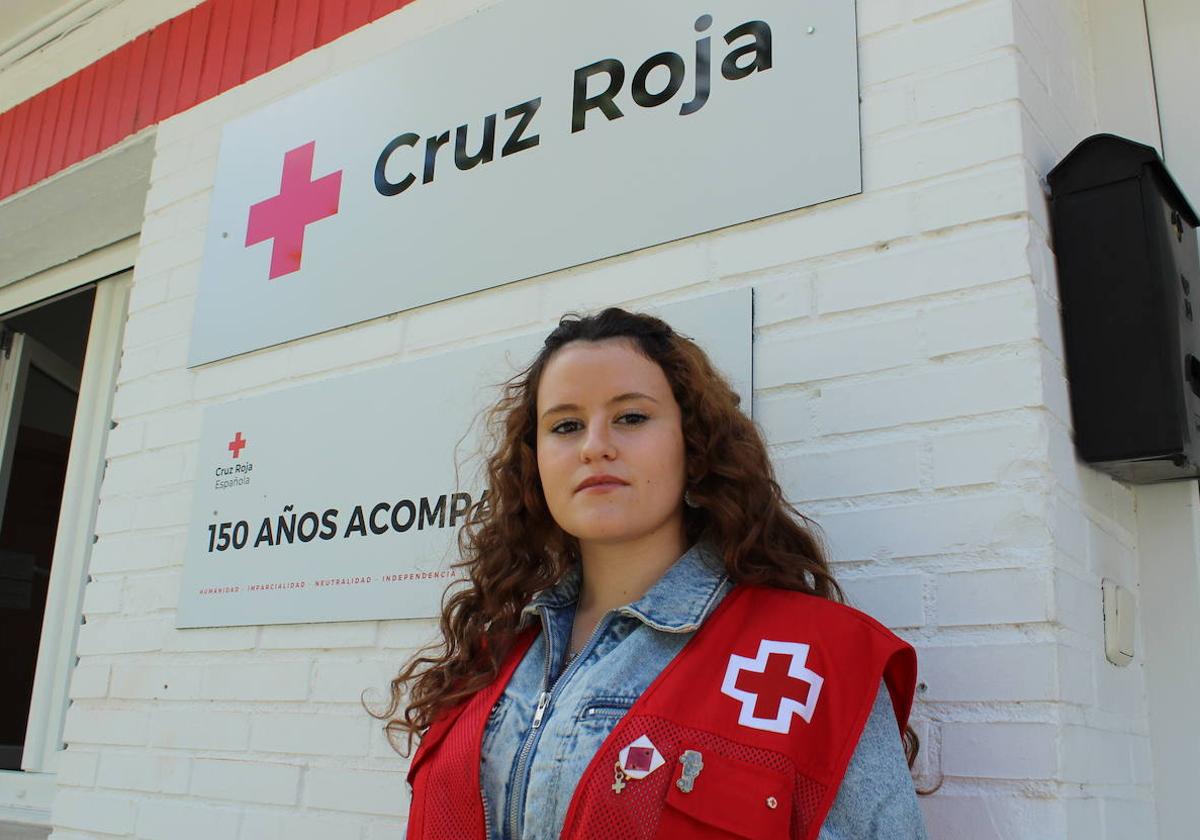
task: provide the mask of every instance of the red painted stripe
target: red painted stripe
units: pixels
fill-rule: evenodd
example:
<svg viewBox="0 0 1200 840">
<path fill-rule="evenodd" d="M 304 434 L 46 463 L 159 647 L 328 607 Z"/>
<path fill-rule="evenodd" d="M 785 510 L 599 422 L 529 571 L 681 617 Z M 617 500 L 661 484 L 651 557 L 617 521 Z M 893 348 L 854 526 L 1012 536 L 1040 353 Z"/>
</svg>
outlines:
<svg viewBox="0 0 1200 840">
<path fill-rule="evenodd" d="M 182 72 L 177 103 L 177 111 L 187 110 L 198 102 L 198 94 L 201 70 L 205 52 L 206 41 L 213 10 L 211 4 L 206 3 L 194 8 L 190 26 Z"/>
<path fill-rule="evenodd" d="M 373 21 L 381 17 L 395 9 L 395 0 L 371 0 L 371 4 L 369 16 L 369 20 Z"/>
<path fill-rule="evenodd" d="M 128 70 L 118 106 L 117 128 L 122 138 L 135 132 L 138 98 L 143 83 L 145 63 L 150 37 L 149 33 L 144 33 L 128 44 L 129 50 Z"/>
<path fill-rule="evenodd" d="M 143 73 L 142 83 L 138 99 L 135 122 L 135 132 L 156 122 L 156 113 L 158 94 L 161 83 L 161 76 L 166 57 L 167 42 L 169 35 L 169 25 L 163 24 L 151 30 Z"/>
<path fill-rule="evenodd" d="M 131 50 L 129 44 L 113 53 L 112 73 L 104 105 L 99 138 L 99 147 L 103 149 L 114 145 L 128 133 L 119 131 L 120 108 L 123 98 Z"/>
<path fill-rule="evenodd" d="M 294 57 L 309 51 L 315 47 L 321 0 L 299 0 L 293 38 L 292 55 Z"/>
<path fill-rule="evenodd" d="M 275 8 L 275 0 L 252 0 L 250 23 L 242 76 L 244 82 L 265 72 L 267 65 L 267 57 Z"/>
<path fill-rule="evenodd" d="M 18 169 L 14 186 L 14 192 L 19 191 L 33 183 L 33 177 L 32 168 L 36 153 L 38 139 L 41 132 L 46 105 L 46 98 L 44 94 L 40 94 L 32 99 L 26 131 L 23 136 L 18 159 Z"/>
<path fill-rule="evenodd" d="M 212 13 L 201 70 L 197 95 L 198 101 L 204 101 L 215 96 L 221 91 L 220 82 L 223 61 L 233 4 L 233 0 L 213 0 L 212 5 Z"/>
<path fill-rule="evenodd" d="M 220 90 L 225 91 L 238 85 L 243 81 L 242 70 L 245 51 L 249 36 L 249 29 L 252 6 L 245 0 L 241 0 L 233 6 L 220 82 Z"/>
<path fill-rule="evenodd" d="M 0 114 L 0 200 L 95 153 L 148 126 L 221 93 L 413 1 L 407 0 L 204 0 L 192 8 L 142 34 L 74 74 Z"/>
<path fill-rule="evenodd" d="M 343 22 L 343 33 L 351 31 L 365 25 L 369 19 L 371 0 L 345 0 L 345 14 Z"/>
<path fill-rule="evenodd" d="M 51 144 L 57 122 L 64 84 L 60 82 L 43 93 L 46 100 L 45 111 L 36 144 L 35 155 L 32 172 L 32 182 L 37 182 L 46 177 L 49 171 L 49 163 Z"/>
<path fill-rule="evenodd" d="M 0 180 L 2 180 L 5 162 L 11 147 L 11 141 L 14 128 L 15 114 L 15 108 L 0 114 Z"/>
<path fill-rule="evenodd" d="M 191 10 L 171 20 L 166 54 L 156 108 L 155 121 L 160 121 L 178 112 L 176 107 L 192 14 Z"/>
<path fill-rule="evenodd" d="M 82 159 L 83 130 L 88 107 L 91 99 L 95 73 L 97 65 L 93 64 L 84 69 L 79 78 L 78 92 L 72 109 L 70 130 L 68 134 L 65 156 L 66 166 Z"/>
<path fill-rule="evenodd" d="M 322 0 L 320 7 L 316 36 L 316 46 L 324 45 L 348 31 L 343 25 L 344 3 L 337 0 Z"/>
<path fill-rule="evenodd" d="M 68 136 L 71 124 L 71 119 L 79 85 L 79 75 L 73 75 L 64 80 L 62 96 L 59 111 L 59 116 L 51 143 L 51 148 L 49 160 L 49 171 L 54 174 L 64 168 L 64 163 Z"/>
<path fill-rule="evenodd" d="M 100 151 L 100 134 L 104 113 L 107 106 L 112 74 L 113 54 L 109 53 L 97 62 L 91 102 L 88 107 L 81 150 L 81 157 L 86 158 Z"/>
<path fill-rule="evenodd" d="M 298 4 L 298 0 L 277 0 L 275 12 L 275 20 L 272 29 L 267 54 L 266 69 L 270 70 L 287 62 L 292 56 L 292 42 Z"/>
<path fill-rule="evenodd" d="M 32 105 L 32 100 L 27 100 L 13 109 L 13 131 L 11 136 L 9 152 L 6 156 L 4 170 L 0 177 L 0 195 L 8 195 L 12 193 L 19 168 L 19 160 L 24 136 L 28 122 L 29 112 Z"/>
</svg>

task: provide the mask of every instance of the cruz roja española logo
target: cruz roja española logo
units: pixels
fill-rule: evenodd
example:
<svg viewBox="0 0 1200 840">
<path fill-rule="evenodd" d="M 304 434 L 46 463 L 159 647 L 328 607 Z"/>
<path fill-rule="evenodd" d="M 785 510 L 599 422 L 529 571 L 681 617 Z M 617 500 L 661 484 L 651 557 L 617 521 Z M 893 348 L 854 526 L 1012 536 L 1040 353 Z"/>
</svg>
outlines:
<svg viewBox="0 0 1200 840">
<path fill-rule="evenodd" d="M 227 447 L 233 463 L 218 464 L 215 469 L 215 489 L 219 490 L 237 486 L 249 485 L 251 479 L 250 474 L 254 469 L 251 461 L 242 459 L 243 450 L 247 447 L 248 442 L 243 436 L 242 432 L 238 431 Z"/>
</svg>

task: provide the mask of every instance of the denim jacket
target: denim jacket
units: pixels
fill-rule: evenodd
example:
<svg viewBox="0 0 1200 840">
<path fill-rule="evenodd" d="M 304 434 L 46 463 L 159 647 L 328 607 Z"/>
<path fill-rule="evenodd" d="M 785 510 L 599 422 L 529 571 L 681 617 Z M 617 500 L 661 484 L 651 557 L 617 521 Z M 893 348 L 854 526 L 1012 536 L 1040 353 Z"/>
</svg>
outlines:
<svg viewBox="0 0 1200 840">
<path fill-rule="evenodd" d="M 605 614 L 577 658 L 563 668 L 580 587 L 579 569 L 573 569 L 557 585 L 538 594 L 524 610 L 542 621 L 543 630 L 526 653 L 489 716 L 482 745 L 481 778 L 488 840 L 553 840 L 559 836 L 574 790 L 589 762 L 609 732 L 733 587 L 717 555 L 702 541 L 684 553 L 641 599 Z M 818 840 L 926 840 L 926 832 L 902 748 L 888 691 L 882 682 L 874 706 Z"/>
</svg>

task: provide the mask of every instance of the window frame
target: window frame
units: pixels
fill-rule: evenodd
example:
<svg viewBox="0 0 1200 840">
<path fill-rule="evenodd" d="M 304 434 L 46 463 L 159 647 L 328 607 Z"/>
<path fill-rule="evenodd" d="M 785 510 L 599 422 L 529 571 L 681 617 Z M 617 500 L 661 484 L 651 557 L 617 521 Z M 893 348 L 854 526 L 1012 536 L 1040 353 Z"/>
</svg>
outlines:
<svg viewBox="0 0 1200 840">
<path fill-rule="evenodd" d="M 49 826 L 67 708 L 70 704 L 69 687 L 77 657 L 75 653 L 82 613 L 83 593 L 87 580 L 107 442 L 128 309 L 133 264 L 139 238 L 135 236 L 48 270 L 0 288 L 0 316 L 10 316 L 20 310 L 77 292 L 81 286 L 95 284 L 95 294 L 61 503 L 22 762 L 22 771 L 0 771 L 0 820 Z"/>
</svg>

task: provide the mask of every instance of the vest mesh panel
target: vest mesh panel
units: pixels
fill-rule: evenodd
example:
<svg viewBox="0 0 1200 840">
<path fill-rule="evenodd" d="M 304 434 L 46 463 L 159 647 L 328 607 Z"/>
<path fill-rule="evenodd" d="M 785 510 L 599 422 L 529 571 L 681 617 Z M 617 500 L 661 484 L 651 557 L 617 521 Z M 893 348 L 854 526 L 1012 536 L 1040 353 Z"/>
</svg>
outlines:
<svg viewBox="0 0 1200 840">
<path fill-rule="evenodd" d="M 462 779 L 475 779 L 474 790 L 479 791 L 478 745 L 475 741 L 490 710 L 487 700 L 488 692 L 478 692 L 463 711 L 457 725 L 452 727 L 439 747 L 440 756 L 426 765 L 426 772 L 419 774 L 420 790 L 414 789 L 414 799 L 418 796 L 424 797 L 424 811 L 423 840 L 483 840 L 484 815 L 481 794 L 465 800 L 447 796 L 445 792 L 462 789 Z"/>
<path fill-rule="evenodd" d="M 581 791 L 577 810 L 562 836 L 571 840 L 651 839 L 674 840 L 670 826 L 660 827 L 669 786 L 679 777 L 679 757 L 685 748 L 697 749 L 705 754 L 716 753 L 733 760 L 770 768 L 796 781 L 793 797 L 790 838 L 803 838 L 809 835 L 825 791 L 824 786 L 797 772 L 791 760 L 781 753 L 750 747 L 705 731 L 687 728 L 659 717 L 638 715 L 626 718 L 632 732 L 645 733 L 661 753 L 666 764 L 642 779 L 628 780 L 620 795 L 612 790 L 615 768 L 622 744 L 614 744 L 603 752 L 599 760 L 602 767 L 614 768 L 614 772 L 596 773 L 588 789 Z M 713 828 L 712 837 L 729 837 L 728 833 Z M 706 836 L 701 833 L 687 832 L 689 837 Z"/>
</svg>

